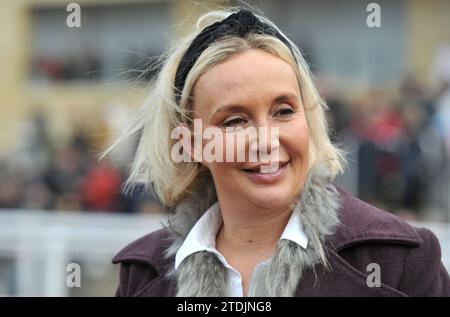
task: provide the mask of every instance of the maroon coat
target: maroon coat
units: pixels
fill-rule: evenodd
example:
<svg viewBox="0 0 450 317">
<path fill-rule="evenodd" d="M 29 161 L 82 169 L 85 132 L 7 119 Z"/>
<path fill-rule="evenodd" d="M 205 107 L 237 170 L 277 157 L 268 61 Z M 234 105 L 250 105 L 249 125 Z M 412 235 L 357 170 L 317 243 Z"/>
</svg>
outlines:
<svg viewBox="0 0 450 317">
<path fill-rule="evenodd" d="M 439 244 L 434 234 L 430 230 L 413 227 L 394 215 L 378 209 L 340 190 L 344 202 L 338 213 L 342 223 L 333 235 L 329 236 L 325 245 L 332 270 L 326 270 L 320 265 L 316 265 L 315 270 L 310 269 L 305 271 L 296 292 L 296 296 L 450 296 L 450 278 L 441 262 L 441 253 Z M 164 251 L 171 243 L 166 229 L 161 229 L 136 240 L 114 256 L 113 263 L 121 263 L 120 283 L 115 296 L 176 296 L 176 281 L 165 279 L 165 275 L 174 265 L 174 258 L 164 259 Z M 380 264 L 381 280 L 381 287 L 368 287 L 366 278 L 372 271 L 367 269 L 370 263 Z"/>
</svg>

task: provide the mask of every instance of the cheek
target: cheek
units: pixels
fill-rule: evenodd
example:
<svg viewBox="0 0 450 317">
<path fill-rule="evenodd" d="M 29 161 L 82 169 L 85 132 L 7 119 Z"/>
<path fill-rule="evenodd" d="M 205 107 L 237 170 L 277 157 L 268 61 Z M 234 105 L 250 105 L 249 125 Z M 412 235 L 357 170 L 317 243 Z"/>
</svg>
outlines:
<svg viewBox="0 0 450 317">
<path fill-rule="evenodd" d="M 213 144 L 214 149 L 218 149 L 218 154 L 213 157 L 222 162 L 227 162 L 226 166 L 215 167 L 215 168 L 224 170 L 226 169 L 237 168 L 245 162 L 256 162 L 258 158 L 254 157 L 250 158 L 250 144 L 257 139 L 257 132 L 249 129 L 245 130 L 240 128 L 238 131 L 228 132 L 222 131 L 216 140 L 212 141 L 208 139 L 202 141 L 203 149 L 206 149 L 208 144 Z M 203 154 L 208 154 L 211 147 L 208 147 L 208 151 L 204 151 Z M 211 163 L 204 163 L 208 166 L 211 166 Z M 220 133 L 218 129 L 216 133 Z"/>
<path fill-rule="evenodd" d="M 309 132 L 307 124 L 305 118 L 300 118 L 290 122 L 288 126 L 284 129 L 284 133 L 283 137 L 286 148 L 290 155 L 295 156 L 291 159 L 300 159 L 307 162 L 309 153 Z"/>
<path fill-rule="evenodd" d="M 218 171 L 234 168 L 240 164 L 237 163 L 245 161 L 246 153 L 246 138 L 240 134 L 242 133 L 232 132 L 226 132 L 221 130 L 216 127 L 213 127 L 215 132 L 212 138 L 210 133 L 206 135 L 204 129 L 203 132 L 202 146 L 198 151 L 202 153 L 203 163 L 211 169 Z"/>
<path fill-rule="evenodd" d="M 236 166 L 232 163 L 227 163 L 223 162 L 221 163 L 215 162 L 211 162 L 208 167 L 214 180 L 216 187 L 222 188 L 226 188 L 228 192 L 231 191 L 238 190 L 236 186 L 240 179 Z"/>
</svg>

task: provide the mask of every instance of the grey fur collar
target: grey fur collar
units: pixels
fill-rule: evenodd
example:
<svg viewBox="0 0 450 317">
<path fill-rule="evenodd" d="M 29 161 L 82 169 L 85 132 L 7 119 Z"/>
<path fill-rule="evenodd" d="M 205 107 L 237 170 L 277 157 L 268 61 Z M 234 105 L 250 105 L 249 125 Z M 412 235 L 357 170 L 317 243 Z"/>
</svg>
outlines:
<svg viewBox="0 0 450 317">
<path fill-rule="evenodd" d="M 326 237 L 334 232 L 334 229 L 339 222 L 337 215 L 337 211 L 340 206 L 340 198 L 325 169 L 317 167 L 309 176 L 304 186 L 294 210 L 299 213 L 305 232 L 309 239 L 308 246 L 306 250 L 289 240 L 281 240 L 275 250 L 269 265 L 258 271 L 258 275 L 254 275 L 249 286 L 249 296 L 293 296 L 301 279 L 303 272 L 317 264 L 322 264 L 328 268 L 327 258 L 323 246 Z M 177 296 L 212 296 L 217 297 L 228 296 L 228 288 L 226 282 L 226 269 L 214 254 L 205 251 L 192 254 L 181 263 L 177 270 L 170 271 L 167 277 L 177 279 Z M 167 228 L 174 241 L 166 253 L 166 257 L 173 257 L 181 246 L 191 229 L 204 212 L 215 202 L 217 198 L 211 178 L 205 175 L 200 185 L 200 189 L 194 195 L 178 204 L 169 220 Z"/>
</svg>

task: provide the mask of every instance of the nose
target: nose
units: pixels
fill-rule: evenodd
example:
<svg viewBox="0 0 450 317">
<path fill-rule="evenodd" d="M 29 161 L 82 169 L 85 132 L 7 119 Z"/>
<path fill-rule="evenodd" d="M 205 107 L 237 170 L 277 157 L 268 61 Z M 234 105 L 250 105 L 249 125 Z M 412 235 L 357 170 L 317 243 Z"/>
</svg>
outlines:
<svg viewBox="0 0 450 317">
<path fill-rule="evenodd" d="M 256 127 L 256 133 L 250 141 L 249 146 L 249 151 L 254 155 L 258 155 L 259 161 L 265 163 L 272 162 L 278 159 L 276 156 L 279 151 L 280 144 L 279 135 L 279 128 L 266 125 Z"/>
</svg>

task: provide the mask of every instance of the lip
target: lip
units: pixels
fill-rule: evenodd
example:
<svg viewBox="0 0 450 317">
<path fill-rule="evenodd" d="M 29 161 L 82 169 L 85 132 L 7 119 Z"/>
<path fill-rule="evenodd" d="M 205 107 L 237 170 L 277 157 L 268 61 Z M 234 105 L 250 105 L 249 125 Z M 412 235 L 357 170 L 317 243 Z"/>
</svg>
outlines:
<svg viewBox="0 0 450 317">
<path fill-rule="evenodd" d="M 272 184 L 277 182 L 281 180 L 286 173 L 287 168 L 290 162 L 291 161 L 287 161 L 285 162 L 280 164 L 281 166 L 276 172 L 272 173 L 248 172 L 250 171 L 240 170 L 253 182 L 264 184 Z"/>
<path fill-rule="evenodd" d="M 241 170 L 258 170 L 263 166 L 267 166 L 271 164 L 268 164 L 257 164 L 259 165 L 255 165 L 253 166 L 247 167 Z M 281 166 L 285 165 L 285 164 L 290 162 L 290 160 L 286 161 L 284 161 L 274 162 L 270 163 L 272 164 L 277 163 L 278 163 L 280 167 Z"/>
</svg>

